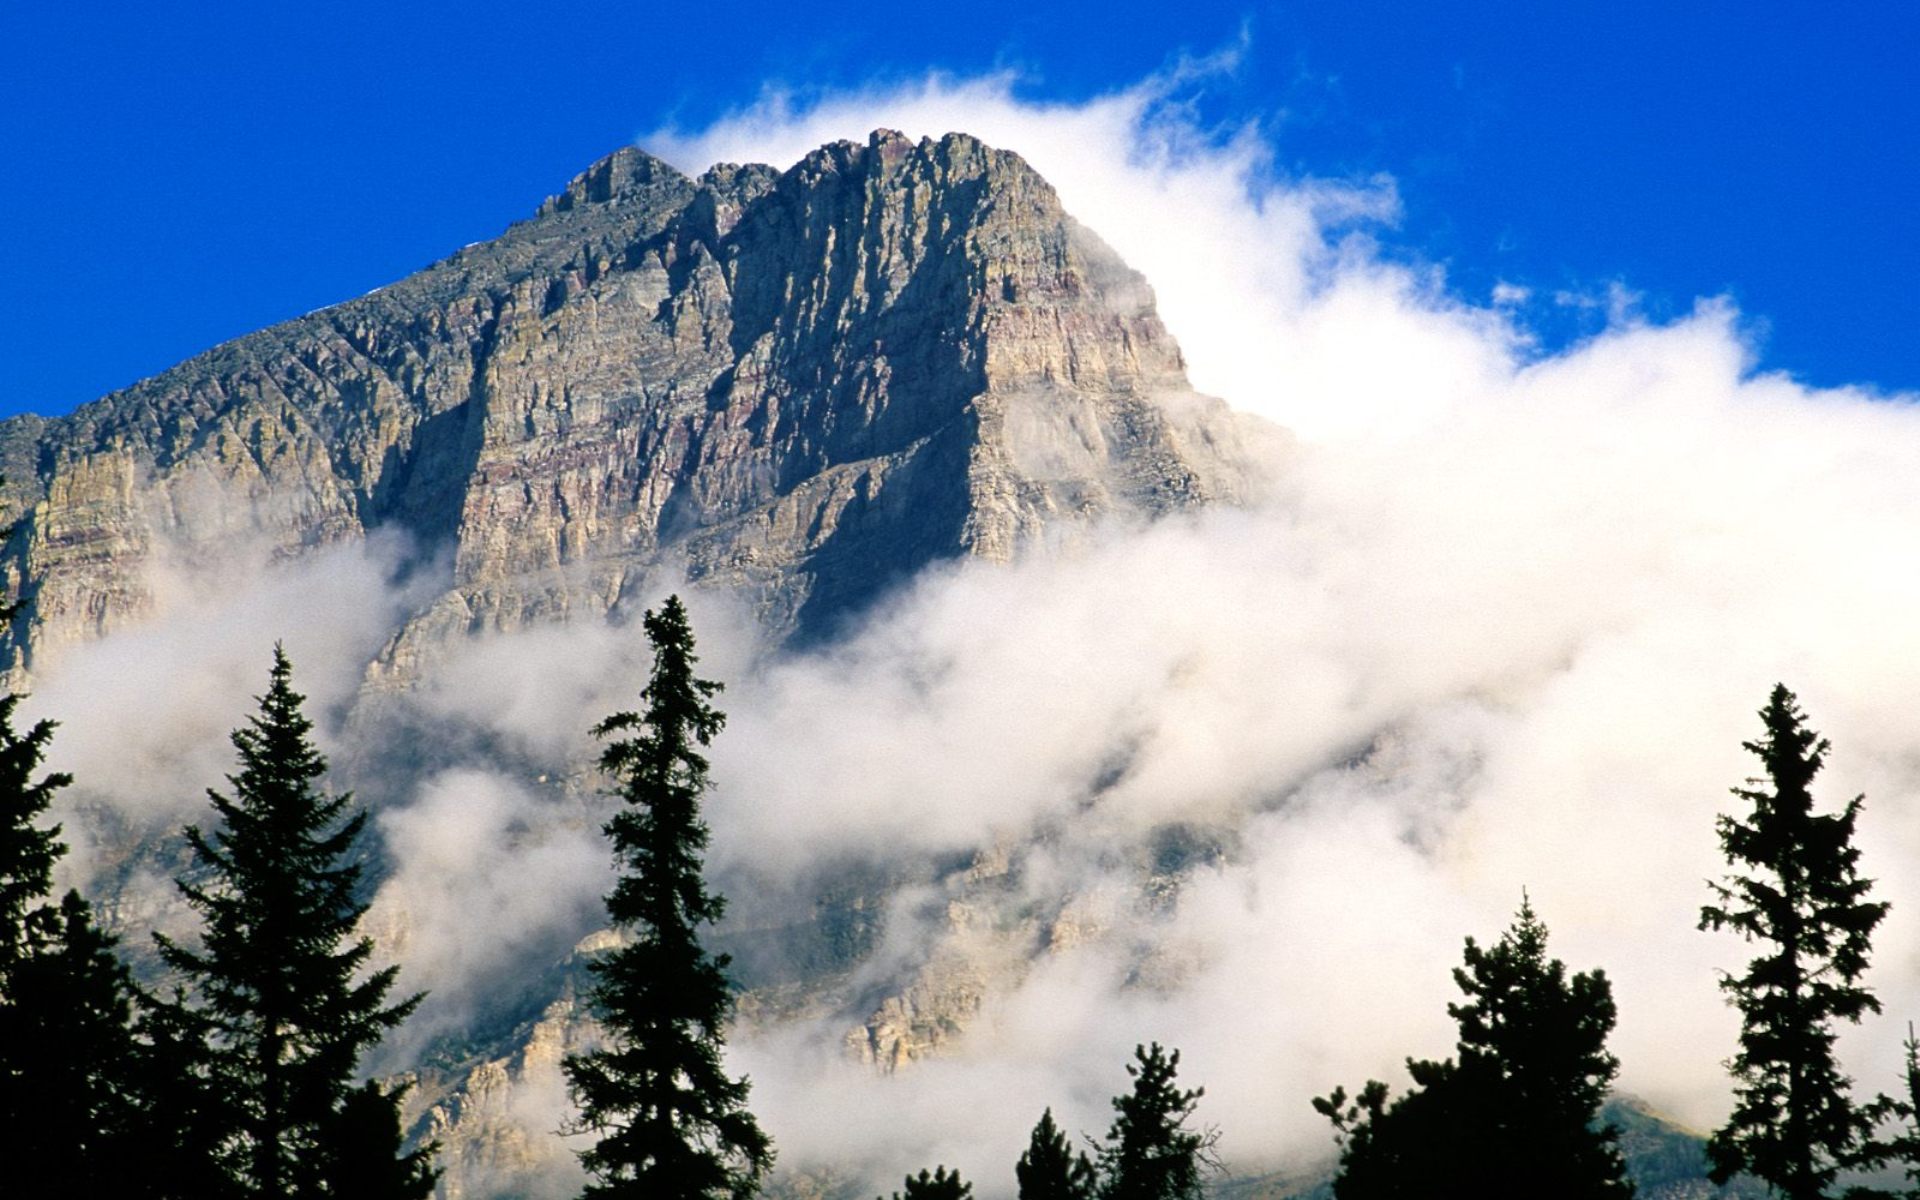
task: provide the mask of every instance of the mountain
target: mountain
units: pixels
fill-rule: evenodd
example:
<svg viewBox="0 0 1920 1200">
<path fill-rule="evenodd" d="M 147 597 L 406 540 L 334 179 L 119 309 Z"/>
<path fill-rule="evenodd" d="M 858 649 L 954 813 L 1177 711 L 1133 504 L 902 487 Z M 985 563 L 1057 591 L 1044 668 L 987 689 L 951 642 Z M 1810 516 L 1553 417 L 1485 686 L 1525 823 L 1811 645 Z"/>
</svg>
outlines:
<svg viewBox="0 0 1920 1200">
<path fill-rule="evenodd" d="M 777 635 L 816 640 L 928 563 L 961 554 L 1003 558 L 1051 524 L 1124 511 L 1154 514 L 1240 494 L 1239 431 L 1222 404 L 1193 396 L 1144 280 L 1062 210 L 1055 192 L 1019 158 L 960 134 L 918 142 L 881 130 L 865 142 L 825 145 L 788 170 L 718 165 L 695 180 L 634 148 L 597 162 L 522 223 L 372 294 L 230 342 L 60 419 L 18 418 L 0 425 L 7 510 L 20 518 L 0 554 L 6 582 L 30 600 L 10 631 L 14 668 L 29 672 L 47 654 L 138 621 L 153 601 L 142 571 L 162 555 L 187 564 L 247 541 L 282 557 L 389 529 L 407 534 L 419 554 L 452 553 L 452 585 L 397 631 L 379 670 L 401 678 L 444 639 L 605 612 L 669 561 L 697 583 L 742 589 Z"/>
<path fill-rule="evenodd" d="M 1055 191 L 1020 158 L 959 134 L 918 142 L 882 131 L 817 149 L 792 167 L 717 165 L 695 179 L 634 148 L 598 161 L 521 223 L 371 294 L 227 343 L 65 417 L 0 422 L 5 585 L 26 601 L 7 633 L 7 666 L 16 685 L 57 672 L 62 654 L 140 624 L 165 607 L 164 578 L 242 556 L 296 563 L 371 538 L 396 543 L 415 586 L 361 672 L 335 767 L 374 806 L 394 802 L 431 769 L 456 761 L 440 728 L 378 732 L 384 714 L 463 647 L 542 627 L 624 621 L 647 596 L 681 581 L 740 597 L 772 646 L 828 646 L 896 588 L 943 561 L 1012 559 L 1105 523 L 1139 521 L 1256 498 L 1276 433 L 1194 393 L 1144 280 L 1063 210 Z M 1029 846 L 1002 843 L 938 861 L 829 863 L 807 877 L 807 895 L 739 896 L 717 945 L 735 956 L 743 1027 L 762 1032 L 809 1022 L 847 1059 L 889 1073 L 956 1047 L 987 1000 L 1025 979 L 1037 960 L 1126 932 L 1127 920 L 1163 909 L 1185 874 L 1231 851 L 1231 832 L 1172 825 L 1115 852 L 1137 896 L 1080 895 L 1032 865 Z M 456 1030 L 439 1032 L 408 1061 L 415 1135 L 441 1142 L 448 1199 L 566 1194 L 567 1150 L 553 1134 L 561 1056 L 590 1033 L 576 1005 L 583 958 L 613 935 L 586 929 L 505 964 Z M 95 822 L 95 888 L 137 947 L 155 905 L 138 894 L 181 869 L 177 847 L 87 809 L 75 819 Z M 590 830 L 599 820 L 584 764 L 513 761 L 516 776 L 541 791 L 548 820 Z M 925 912 L 925 940 L 875 966 L 889 902 L 906 894 Z M 420 936 L 405 912 L 375 905 L 379 941 L 404 961 Z M 1166 988 L 1183 966 L 1146 950 L 1128 965 L 1132 985 Z M 794 1196 L 846 1193 L 848 1181 L 800 1176 L 782 1182 Z M 1693 1146 L 1650 1124 L 1649 1145 L 1684 1159 Z"/>
<path fill-rule="evenodd" d="M 972 556 L 1000 561 L 1103 520 L 1140 520 L 1246 497 L 1255 486 L 1247 442 L 1270 436 L 1192 389 L 1144 280 L 1063 210 L 1055 191 L 1019 157 L 960 134 L 918 142 L 884 131 L 822 147 L 788 169 L 720 164 L 694 179 L 634 148 L 610 154 L 504 233 L 363 297 L 236 339 L 61 418 L 22 417 L 0 424 L 7 534 L 0 572 L 25 603 L 7 633 L 8 666 L 16 686 L 56 668 L 62 653 L 140 624 L 164 605 L 162 577 L 233 558 L 294 561 L 369 538 L 398 540 L 410 571 L 429 581 L 365 667 L 358 709 L 377 709 L 474 638 L 626 615 L 646 589 L 686 582 L 742 597 L 773 644 L 821 644 L 932 563 Z M 745 1019 L 775 1025 L 797 1012 L 840 1012 L 849 1054 L 890 1070 L 951 1041 L 996 981 L 1018 977 L 1032 931 L 938 948 L 918 969 L 845 996 L 834 991 L 872 943 L 877 913 L 903 876 L 858 871 L 831 877 L 803 916 L 739 921 L 729 933 L 746 977 Z M 529 1193 L 566 1153 L 547 1127 L 518 1116 L 528 1090 L 552 1086 L 558 1057 L 578 1036 L 578 954 L 531 962 L 415 1065 L 417 1132 L 442 1141 L 449 1197 Z M 138 827 L 105 825 L 96 891 L 144 945 L 138 890 L 179 870 L 178 852 Z M 430 739 L 410 730 L 371 751 L 350 744 L 335 763 L 376 807 L 428 758 Z M 977 911 L 1008 869 L 1003 859 L 910 868 L 913 879 L 955 889 L 954 913 Z M 566 812 L 590 808 L 591 784 L 561 768 L 549 788 Z M 405 952 L 407 915 L 381 912 L 383 943 Z"/>
</svg>

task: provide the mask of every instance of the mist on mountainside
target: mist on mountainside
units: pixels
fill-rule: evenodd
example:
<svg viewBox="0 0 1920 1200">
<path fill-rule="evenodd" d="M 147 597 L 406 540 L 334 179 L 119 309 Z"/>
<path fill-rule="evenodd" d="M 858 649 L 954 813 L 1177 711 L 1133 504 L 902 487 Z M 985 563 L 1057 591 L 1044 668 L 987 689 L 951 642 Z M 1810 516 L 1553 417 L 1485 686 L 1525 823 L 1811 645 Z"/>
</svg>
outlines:
<svg viewBox="0 0 1920 1200">
<path fill-rule="evenodd" d="M 1897 867 L 1915 855 L 1920 578 L 1896 552 L 1920 519 L 1913 402 L 1755 374 L 1743 316 L 1721 299 L 1660 325 L 1622 305 L 1605 334 L 1545 355 L 1502 307 L 1449 294 L 1440 268 L 1399 266 L 1373 244 L 1395 206 L 1390 186 L 1276 178 L 1259 140 L 1193 129 L 1157 81 L 1080 106 L 1022 106 L 1000 82 L 938 82 L 794 107 L 769 102 L 709 129 L 648 139 L 669 160 L 791 162 L 820 142 L 886 125 L 915 137 L 962 129 L 1025 157 L 1071 212 L 1147 278 L 1193 387 L 1269 424 L 1236 449 L 1258 483 L 1241 502 L 1105 514 L 1068 536 L 1032 536 L 1002 560 L 941 558 L 894 582 L 821 639 L 780 642 L 736 592 L 688 591 L 705 673 L 726 682 L 727 726 L 713 747 L 711 880 L 733 905 L 721 934 L 750 990 L 730 1054 L 788 1168 L 830 1165 L 877 1188 L 931 1162 L 952 1163 L 994 1195 L 1043 1106 L 1070 1131 L 1104 1128 L 1119 1066 L 1137 1042 L 1178 1045 L 1230 1163 L 1257 1166 L 1324 1156 L 1329 1137 L 1306 1101 L 1340 1081 L 1397 1077 L 1404 1057 L 1447 1052 L 1450 976 L 1463 936 L 1499 930 L 1527 888 L 1570 966 L 1604 968 L 1615 983 L 1620 1089 L 1701 1128 L 1723 1116 L 1736 1021 L 1714 986 L 1743 948 L 1694 929 L 1706 879 L 1721 869 L 1712 823 L 1750 767 L 1741 749 L 1768 686 L 1789 679 L 1835 747 L 1823 795 L 1865 794 L 1864 872 L 1892 905 L 1872 980 L 1893 1016 L 1920 1006 L 1916 890 Z M 396 1071 L 536 1018 L 600 915 L 610 873 L 588 728 L 632 698 L 644 671 L 635 615 L 688 580 L 668 562 L 597 611 L 454 641 L 405 691 L 381 692 L 367 667 L 453 571 L 428 544 L 376 537 L 297 556 L 243 544 L 219 560 L 148 565 L 149 617 L 47 657 L 30 708 L 61 721 L 51 765 L 73 772 L 71 881 L 113 888 L 124 927 L 177 924 L 167 854 L 125 845 L 198 818 L 275 638 L 284 638 L 344 780 L 374 805 L 381 877 L 373 925 L 425 1003 L 381 1062 Z M 1842 1056 L 1863 1087 L 1891 1085 L 1900 1027 L 1890 1019 L 1845 1034 Z M 530 1134 L 557 1127 L 565 1094 L 529 1067 L 511 1113 Z M 1011 422 L 1029 478 L 1055 459 Z M 965 1020 L 947 1035 L 912 1026 L 913 1005 Z"/>
</svg>

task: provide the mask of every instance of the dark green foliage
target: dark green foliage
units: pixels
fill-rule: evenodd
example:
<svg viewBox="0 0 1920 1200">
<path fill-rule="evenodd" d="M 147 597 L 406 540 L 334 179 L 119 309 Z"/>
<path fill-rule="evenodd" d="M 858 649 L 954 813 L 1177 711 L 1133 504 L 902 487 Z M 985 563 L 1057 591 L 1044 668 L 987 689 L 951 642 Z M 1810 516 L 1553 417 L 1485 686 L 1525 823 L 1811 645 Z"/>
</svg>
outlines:
<svg viewBox="0 0 1920 1200">
<path fill-rule="evenodd" d="M 238 1200 L 248 1194 L 240 1182 L 223 1168 L 231 1132 L 241 1117 L 233 1099 L 219 1089 L 212 1078 L 216 1055 L 207 1040 L 210 1025 L 194 1011 L 184 990 L 177 987 L 165 997 L 146 997 L 137 1026 L 134 1071 L 138 1081 L 133 1158 L 141 1164 L 141 1174 L 127 1195 L 142 1200 Z"/>
<path fill-rule="evenodd" d="M 1896 1096 L 1881 1096 L 1865 1107 L 1876 1125 L 1889 1120 L 1895 1123 L 1892 1134 L 1878 1136 L 1859 1156 L 1862 1162 L 1899 1167 L 1906 1182 L 1904 1190 L 1893 1192 L 1853 1188 L 1843 1193 L 1849 1200 L 1894 1197 L 1904 1200 L 1920 1200 L 1920 1044 L 1911 1021 L 1903 1047 L 1904 1056 L 1901 1086 Z"/>
<path fill-rule="evenodd" d="M 85 1195 L 119 1189 L 130 1163 L 129 1138 L 136 1125 L 130 1068 L 134 1048 L 129 1025 L 133 990 L 128 973 L 114 952 L 114 939 L 94 925 L 88 903 L 71 890 L 57 906 L 48 902 L 54 865 L 65 852 L 57 828 L 37 826 L 68 777 L 55 772 L 36 779 L 54 725 L 43 720 L 21 734 L 12 725 L 19 696 L 0 695 L 0 1126 L 11 1143 L 36 1150 L 36 1170 L 15 1170 L 8 1193 L 23 1198 Z"/>
<path fill-rule="evenodd" d="M 43 1169 L 11 1180 L 8 1195 L 19 1198 L 92 1195 L 121 1191 L 131 1159 L 128 1153 L 137 1118 L 132 1090 L 131 979 L 114 951 L 115 940 L 94 926 L 89 905 L 70 890 L 57 910 L 47 943 L 11 972 L 0 1032 L 8 1068 L 4 1111 L 0 1117 L 8 1136 L 40 1152 Z"/>
<path fill-rule="evenodd" d="M 723 1033 L 733 1002 L 725 972 L 727 957 L 709 955 L 700 943 L 699 926 L 719 920 L 724 900 L 706 889 L 701 873 L 708 834 L 698 807 L 708 784 L 708 764 L 701 752 L 725 721 L 709 702 L 721 685 L 694 677 L 694 643 L 683 606 L 674 596 L 644 619 L 655 660 L 643 696 L 646 712 L 617 712 L 595 727 L 596 736 L 613 737 L 601 755 L 601 767 L 616 780 L 624 806 L 605 826 L 625 870 L 605 902 L 614 925 L 630 934 L 628 942 L 594 960 L 589 1003 L 608 1033 L 604 1048 L 567 1058 L 565 1067 L 580 1114 L 575 1129 L 601 1135 L 580 1159 L 596 1178 L 585 1195 L 669 1200 L 751 1195 L 774 1158 L 771 1143 L 746 1107 L 748 1080 L 728 1078 L 722 1068 Z"/>
<path fill-rule="evenodd" d="M 326 1138 L 341 1114 L 362 1053 L 411 1013 L 421 997 L 387 1003 L 396 968 L 366 971 L 373 943 L 354 934 L 367 905 L 356 897 L 362 868 L 350 858 L 367 816 L 349 810 L 350 796 L 327 796 L 313 787 L 327 767 L 311 740 L 285 654 L 276 646 L 269 689 L 259 700 L 259 712 L 232 735 L 241 769 L 229 778 L 233 796 L 208 792 L 222 825 L 210 836 L 191 826 L 185 832 L 200 869 L 179 887 L 205 923 L 198 949 L 156 935 L 162 956 L 185 980 L 191 1003 L 175 1002 L 158 1023 L 169 1046 L 207 1086 L 189 1101 L 210 1124 L 193 1132 L 214 1143 L 217 1160 L 241 1197 L 318 1197 L 330 1193 Z"/>
<path fill-rule="evenodd" d="M 1116 1116 L 1099 1151 L 1099 1194 L 1102 1200 L 1194 1200 L 1201 1195 L 1201 1170 L 1212 1165 L 1211 1150 L 1219 1135 L 1212 1129 L 1188 1129 L 1187 1124 L 1204 1089 L 1180 1090 L 1174 1082 L 1180 1055 L 1155 1044 L 1135 1047 L 1136 1064 L 1126 1066 L 1135 1083 L 1129 1092 L 1112 1098 Z"/>
<path fill-rule="evenodd" d="M 1484 1185 L 1482 1161 L 1468 1149 L 1473 1117 L 1470 1108 L 1457 1102 L 1456 1069 L 1452 1060 L 1439 1062 L 1407 1060 L 1414 1087 L 1390 1103 L 1390 1089 L 1381 1081 L 1369 1081 L 1351 1103 L 1343 1086 L 1311 1104 L 1333 1123 L 1341 1149 L 1339 1172 L 1332 1185 L 1337 1200 L 1381 1200 L 1432 1195 L 1468 1196 Z"/>
<path fill-rule="evenodd" d="M 50 937 L 58 919 L 45 902 L 52 890 L 52 868 L 66 848 L 58 841 L 60 827 L 40 828 L 35 823 L 45 814 L 58 790 L 71 782 L 69 775 L 54 773 L 35 780 L 55 725 L 44 719 L 22 734 L 13 728 L 13 719 L 20 697 L 0 694 L 0 994 L 6 994 L 12 971 Z"/>
<path fill-rule="evenodd" d="M 1034 1128 L 1029 1145 L 1016 1164 L 1019 1200 L 1090 1200 L 1095 1192 L 1095 1176 L 1092 1164 L 1084 1153 L 1076 1153 L 1053 1119 L 1049 1107 Z"/>
<path fill-rule="evenodd" d="M 908 1175 L 904 1181 L 904 1192 L 893 1192 L 893 1200 L 971 1200 L 972 1194 L 971 1184 L 964 1182 L 956 1171 L 949 1172 L 944 1166 L 937 1166 L 931 1174 L 923 1168 L 917 1175 Z"/>
<path fill-rule="evenodd" d="M 1908 1185 L 1907 1198 L 1920 1198 L 1920 1040 L 1916 1040 L 1913 1025 L 1909 1022 L 1907 1038 L 1904 1043 L 1903 1093 L 1891 1104 L 1892 1113 L 1903 1122 L 1899 1132 L 1884 1145 L 1885 1159 L 1901 1166 Z"/>
<path fill-rule="evenodd" d="M 1333 1123 L 1342 1146 L 1341 1167 L 1333 1189 L 1339 1200 L 1440 1195 L 1481 1196 L 1527 1195 L 1618 1200 L 1633 1196 L 1613 1127 L 1599 1123 L 1600 1110 L 1618 1063 L 1604 1048 L 1617 1014 L 1608 982 L 1600 970 L 1568 976 L 1563 963 L 1546 956 L 1547 930 L 1524 899 L 1514 923 L 1495 946 L 1484 950 L 1470 937 L 1453 978 L 1467 999 L 1447 1009 L 1460 1028 L 1455 1060 L 1407 1062 L 1414 1088 L 1390 1104 L 1387 1085 L 1371 1081 L 1350 1104 L 1344 1088 L 1312 1104 Z"/>
<path fill-rule="evenodd" d="M 348 1092 L 322 1136 L 320 1146 L 329 1195 L 344 1200 L 424 1200 L 431 1195 L 440 1173 L 431 1162 L 435 1147 L 430 1145 L 409 1152 L 403 1151 L 404 1135 L 398 1116 L 398 1104 L 405 1090 L 388 1093 L 376 1082 L 368 1081 Z"/>
<path fill-rule="evenodd" d="M 1751 806 L 1745 817 L 1722 816 L 1716 821 L 1722 849 L 1734 873 L 1711 885 L 1718 903 L 1701 908 L 1701 929 L 1729 929 L 1766 948 L 1742 974 L 1725 976 L 1720 984 L 1742 1016 L 1741 1049 L 1727 1065 L 1736 1080 L 1734 1112 L 1708 1142 L 1713 1179 L 1720 1183 L 1743 1171 L 1766 1181 L 1792 1200 L 1825 1197 L 1840 1168 L 1870 1159 L 1874 1107 L 1856 1104 L 1833 1056 L 1835 1021 L 1857 1022 L 1881 1005 L 1860 980 L 1867 968 L 1871 935 L 1889 906 L 1866 900 L 1872 882 L 1858 877 L 1853 834 L 1864 797 L 1856 797 L 1837 814 L 1816 814 L 1810 788 L 1829 750 L 1829 743 L 1807 727 L 1792 692 L 1778 684 L 1761 714 L 1765 734 L 1744 747 L 1761 759 L 1766 775 L 1732 791 Z"/>
</svg>

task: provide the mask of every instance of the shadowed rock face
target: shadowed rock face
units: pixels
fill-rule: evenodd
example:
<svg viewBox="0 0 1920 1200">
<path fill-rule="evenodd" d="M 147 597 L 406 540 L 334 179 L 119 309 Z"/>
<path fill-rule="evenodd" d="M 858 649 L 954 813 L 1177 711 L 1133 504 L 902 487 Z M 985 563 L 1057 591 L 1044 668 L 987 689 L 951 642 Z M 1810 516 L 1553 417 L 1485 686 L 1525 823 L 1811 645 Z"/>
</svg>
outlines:
<svg viewBox="0 0 1920 1200">
<path fill-rule="evenodd" d="M 776 635 L 815 639 L 932 560 L 964 554 L 1004 557 L 1052 521 L 1124 511 L 1152 514 L 1240 491 L 1233 427 L 1218 404 L 1194 398 L 1143 280 L 1062 211 L 1053 190 L 1017 157 L 960 134 L 918 142 L 887 131 L 821 148 L 783 174 L 763 166 L 717 166 L 696 180 L 632 148 L 600 161 L 508 232 L 370 295 L 231 342 L 59 420 L 23 417 L 0 426 L 8 511 L 23 516 L 0 556 L 6 583 L 31 599 L 13 630 L 13 666 L 136 620 L 151 604 L 145 569 L 161 555 L 188 563 L 243 542 L 282 556 L 386 528 L 406 531 L 421 555 L 452 551 L 452 587 L 397 631 L 374 675 L 398 686 L 447 638 L 606 611 L 662 565 L 700 582 L 744 588 Z"/>
</svg>

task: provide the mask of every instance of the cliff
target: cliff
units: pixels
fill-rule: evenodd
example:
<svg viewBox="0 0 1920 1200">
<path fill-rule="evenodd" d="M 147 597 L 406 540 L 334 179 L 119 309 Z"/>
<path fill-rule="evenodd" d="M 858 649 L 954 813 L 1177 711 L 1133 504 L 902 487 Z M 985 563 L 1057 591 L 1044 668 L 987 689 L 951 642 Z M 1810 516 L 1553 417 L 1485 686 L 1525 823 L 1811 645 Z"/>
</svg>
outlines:
<svg viewBox="0 0 1920 1200">
<path fill-rule="evenodd" d="M 788 170 L 720 165 L 694 179 L 633 148 L 596 163 L 524 222 L 375 293 L 230 342 L 61 419 L 19 418 L 0 425 L 6 508 L 21 518 L 0 553 L 6 583 L 30 600 L 11 630 L 12 667 L 28 672 L 49 653 L 139 620 L 153 602 L 145 571 L 160 557 L 187 565 L 245 543 L 280 557 L 383 530 L 403 531 L 418 556 L 452 555 L 452 585 L 396 632 L 373 676 L 396 687 L 446 638 L 607 611 L 663 565 L 698 583 L 743 588 L 775 636 L 817 638 L 931 561 L 961 554 L 1002 558 L 1049 524 L 1123 511 L 1154 514 L 1238 493 L 1237 430 L 1218 403 L 1194 397 L 1144 281 L 1063 211 L 1053 189 L 1016 156 L 959 134 L 918 142 L 881 130 L 865 142 L 825 145 Z"/>
</svg>

